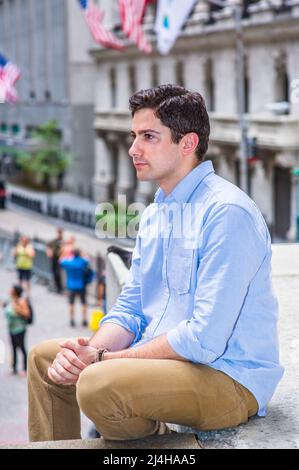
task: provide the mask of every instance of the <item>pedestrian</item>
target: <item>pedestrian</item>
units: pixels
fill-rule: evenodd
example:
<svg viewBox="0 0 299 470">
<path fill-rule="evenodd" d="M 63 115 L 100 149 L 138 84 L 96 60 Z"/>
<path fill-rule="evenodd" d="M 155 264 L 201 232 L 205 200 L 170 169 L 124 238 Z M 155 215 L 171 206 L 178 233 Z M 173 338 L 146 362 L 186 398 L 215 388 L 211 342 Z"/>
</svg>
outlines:
<svg viewBox="0 0 299 470">
<path fill-rule="evenodd" d="M 278 305 L 272 288 L 271 273 L 271 239 L 265 221 L 253 201 L 236 186 L 215 174 L 211 161 L 205 161 L 210 131 L 209 119 L 202 96 L 177 85 L 164 85 L 135 93 L 130 99 L 132 122 L 130 155 L 139 181 L 150 181 L 159 185 L 153 202 L 142 214 L 128 278 L 115 304 L 103 319 L 100 328 L 91 339 L 83 338 L 46 342 L 34 348 L 30 354 L 29 419 L 30 441 L 80 438 L 80 410 L 95 423 L 97 429 L 104 438 L 115 440 L 138 439 L 151 435 L 171 432 L 166 423 L 180 424 L 204 431 L 234 427 L 246 422 L 254 415 L 265 416 L 267 406 L 284 371 L 280 364 L 277 331 Z"/>
<path fill-rule="evenodd" d="M 61 259 L 60 264 L 61 268 L 66 271 L 67 284 L 67 288 L 69 292 L 69 304 L 70 324 L 71 328 L 75 326 L 75 302 L 76 296 L 80 298 L 82 309 L 82 326 L 87 326 L 87 314 L 86 291 L 85 273 L 89 265 L 89 261 L 81 256 L 81 253 L 79 249 L 75 249 L 72 258 L 67 258 Z"/>
<path fill-rule="evenodd" d="M 59 262 L 60 256 L 62 251 L 62 247 L 64 242 L 63 237 L 63 229 L 59 226 L 56 231 L 56 236 L 53 240 L 48 243 L 46 251 L 48 257 L 49 257 L 51 264 L 51 269 L 56 290 L 58 293 L 62 293 L 63 289 L 62 284 L 61 272 L 61 268 Z"/>
<path fill-rule="evenodd" d="M 101 255 L 97 255 L 96 261 L 97 267 L 96 272 L 97 284 L 96 286 L 97 290 L 96 294 L 97 302 L 97 306 L 101 308 L 105 314 L 106 312 L 106 281 L 105 262 L 102 256 Z"/>
<path fill-rule="evenodd" d="M 25 236 L 21 236 L 20 240 L 17 245 L 13 252 L 16 262 L 16 266 L 18 273 L 18 279 L 20 284 L 27 293 L 28 297 L 30 294 L 30 282 L 32 273 L 33 263 L 35 255 L 35 251 L 32 244 L 30 243 L 29 238 Z"/>
<path fill-rule="evenodd" d="M 60 256 L 60 260 L 63 259 L 72 259 L 74 255 L 74 254 L 76 239 L 72 234 L 62 245 L 61 250 Z"/>
<path fill-rule="evenodd" d="M 25 339 L 27 323 L 30 313 L 28 301 L 23 296 L 23 290 L 21 286 L 14 284 L 9 293 L 10 295 L 10 300 L 4 305 L 4 311 L 7 319 L 13 355 L 12 372 L 14 375 L 18 373 L 17 360 L 17 352 L 19 348 L 22 353 L 23 357 L 23 369 L 20 373 L 20 376 L 26 377 L 27 365 L 27 353 L 25 345 Z"/>
</svg>

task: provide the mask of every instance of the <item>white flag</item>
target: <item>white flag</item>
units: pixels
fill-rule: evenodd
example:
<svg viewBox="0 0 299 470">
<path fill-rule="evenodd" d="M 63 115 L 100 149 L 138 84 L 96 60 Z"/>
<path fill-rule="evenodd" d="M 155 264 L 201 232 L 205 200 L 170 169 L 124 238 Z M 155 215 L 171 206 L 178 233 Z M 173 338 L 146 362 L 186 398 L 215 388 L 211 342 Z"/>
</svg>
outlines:
<svg viewBox="0 0 299 470">
<path fill-rule="evenodd" d="M 155 24 L 155 30 L 157 34 L 157 45 L 158 49 L 161 54 L 167 54 L 173 45 L 192 9 L 197 0 L 158 0 L 156 21 Z"/>
</svg>

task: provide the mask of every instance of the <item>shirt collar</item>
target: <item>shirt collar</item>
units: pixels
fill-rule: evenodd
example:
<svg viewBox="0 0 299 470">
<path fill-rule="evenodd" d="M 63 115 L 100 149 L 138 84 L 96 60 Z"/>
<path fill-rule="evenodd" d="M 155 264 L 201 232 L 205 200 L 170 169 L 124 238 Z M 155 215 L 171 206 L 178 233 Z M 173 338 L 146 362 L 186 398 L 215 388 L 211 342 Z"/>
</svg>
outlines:
<svg viewBox="0 0 299 470">
<path fill-rule="evenodd" d="M 179 182 L 170 193 L 166 197 L 161 187 L 155 192 L 154 202 L 157 203 L 166 202 L 164 203 L 175 201 L 179 203 L 184 203 L 188 201 L 191 195 L 207 175 L 214 172 L 214 168 L 212 162 L 209 160 L 198 165 Z"/>
</svg>

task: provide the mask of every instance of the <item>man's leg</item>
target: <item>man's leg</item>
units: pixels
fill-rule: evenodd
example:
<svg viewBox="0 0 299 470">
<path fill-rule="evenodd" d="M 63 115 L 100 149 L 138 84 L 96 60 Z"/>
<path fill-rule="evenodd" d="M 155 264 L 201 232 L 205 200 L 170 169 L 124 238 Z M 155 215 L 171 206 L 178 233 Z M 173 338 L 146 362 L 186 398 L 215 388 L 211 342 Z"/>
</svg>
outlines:
<svg viewBox="0 0 299 470">
<path fill-rule="evenodd" d="M 69 293 L 69 308 L 70 320 L 70 324 L 71 326 L 75 326 L 75 319 L 74 321 L 75 312 L 74 307 L 75 309 L 75 303 L 76 291 L 70 290 Z"/>
<path fill-rule="evenodd" d="M 82 311 L 82 326 L 88 326 L 87 317 L 87 311 L 86 294 L 86 288 L 85 288 L 80 291 L 80 296 Z"/>
<path fill-rule="evenodd" d="M 10 334 L 11 340 L 12 350 L 13 354 L 12 361 L 12 365 L 13 373 L 16 374 L 17 372 L 17 350 L 16 335 L 14 335 Z"/>
<path fill-rule="evenodd" d="M 236 426 L 241 423 L 247 422 L 248 417 L 257 413 L 257 402 L 250 392 L 225 374 L 203 365 L 197 365 L 187 362 L 170 360 L 132 359 L 115 359 L 89 366 L 81 373 L 77 386 L 77 400 L 81 409 L 95 424 L 98 430 L 104 438 L 114 440 L 135 439 L 158 433 L 160 428 L 160 423 L 174 423 L 184 425 L 203 430 L 210 430 Z"/>
<path fill-rule="evenodd" d="M 28 366 L 28 384 L 29 406 L 29 435 L 30 441 L 80 439 L 80 413 L 76 399 L 76 386 L 70 386 L 56 385 L 48 378 L 47 374 L 48 368 L 52 363 L 60 349 L 59 344 L 60 340 L 55 340 L 43 342 L 32 349 L 29 355 Z"/>
</svg>

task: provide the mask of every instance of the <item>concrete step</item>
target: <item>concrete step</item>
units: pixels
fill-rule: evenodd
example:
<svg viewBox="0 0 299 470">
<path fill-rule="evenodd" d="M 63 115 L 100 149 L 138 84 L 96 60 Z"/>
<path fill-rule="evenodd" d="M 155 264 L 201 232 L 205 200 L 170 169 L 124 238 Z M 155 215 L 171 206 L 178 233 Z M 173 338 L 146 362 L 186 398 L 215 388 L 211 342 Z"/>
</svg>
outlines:
<svg viewBox="0 0 299 470">
<path fill-rule="evenodd" d="M 200 449 L 202 446 L 194 434 L 186 433 L 172 433 L 174 434 L 153 436 L 142 439 L 122 441 L 110 441 L 102 438 L 87 440 L 71 440 L 38 442 L 26 444 L 12 444 L 0 445 L 0 449 Z"/>
</svg>

